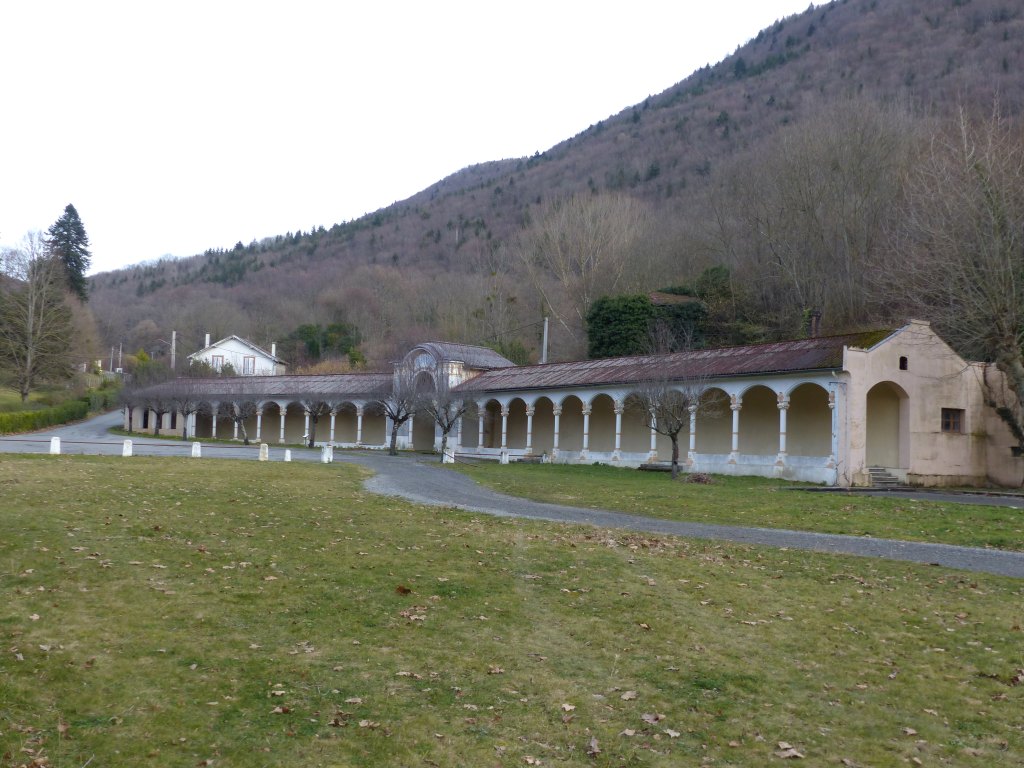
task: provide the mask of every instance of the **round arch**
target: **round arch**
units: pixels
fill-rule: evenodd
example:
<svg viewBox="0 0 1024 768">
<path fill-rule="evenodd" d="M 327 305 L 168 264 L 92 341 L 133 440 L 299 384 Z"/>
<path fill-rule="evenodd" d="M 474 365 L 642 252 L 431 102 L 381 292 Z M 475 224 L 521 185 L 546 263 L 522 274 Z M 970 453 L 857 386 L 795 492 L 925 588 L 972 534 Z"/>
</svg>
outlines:
<svg viewBox="0 0 1024 768">
<path fill-rule="evenodd" d="M 610 453 L 614 451 L 616 430 L 615 401 L 610 395 L 602 393 L 593 397 L 590 402 L 590 408 L 588 446 L 589 451 Z"/>
<path fill-rule="evenodd" d="M 583 403 L 580 397 L 573 395 L 567 395 L 560 403 L 562 411 L 559 423 L 559 451 L 581 451 L 583 443 Z"/>
<path fill-rule="evenodd" d="M 729 395 L 719 387 L 711 387 L 701 395 L 696 422 L 696 452 L 702 454 L 727 454 L 731 452 L 732 425 Z"/>
<path fill-rule="evenodd" d="M 536 399 L 533 404 L 534 411 L 532 441 L 532 450 L 534 454 L 551 453 L 554 445 L 554 417 L 553 413 L 554 405 L 553 401 L 547 396 L 541 396 Z"/>
<path fill-rule="evenodd" d="M 807 382 L 796 386 L 789 394 L 789 405 L 787 417 L 787 431 L 786 450 L 789 455 L 822 457 L 832 455 L 832 412 L 829 406 L 829 395 L 827 390 L 817 383 Z"/>
<path fill-rule="evenodd" d="M 751 455 L 777 455 L 779 447 L 779 428 L 780 424 L 777 393 L 765 385 L 758 384 L 748 388 L 742 395 L 742 405 L 739 422 L 739 453 Z"/>
<path fill-rule="evenodd" d="M 867 466 L 901 469 L 909 469 L 909 395 L 897 384 L 890 381 L 882 381 L 871 387 L 866 396 L 866 416 L 865 457 Z"/>
</svg>

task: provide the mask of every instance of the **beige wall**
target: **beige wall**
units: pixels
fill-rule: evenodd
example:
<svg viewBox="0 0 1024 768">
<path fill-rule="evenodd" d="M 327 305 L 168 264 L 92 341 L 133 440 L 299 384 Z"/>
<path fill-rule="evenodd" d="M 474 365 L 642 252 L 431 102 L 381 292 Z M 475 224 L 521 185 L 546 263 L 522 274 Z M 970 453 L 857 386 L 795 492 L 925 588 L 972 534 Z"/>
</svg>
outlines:
<svg viewBox="0 0 1024 768">
<path fill-rule="evenodd" d="M 832 412 L 829 406 L 828 392 L 823 388 L 815 384 L 804 384 L 795 388 L 790 394 L 790 403 L 787 414 L 787 454 L 794 456 L 830 456 L 832 449 Z"/>
</svg>

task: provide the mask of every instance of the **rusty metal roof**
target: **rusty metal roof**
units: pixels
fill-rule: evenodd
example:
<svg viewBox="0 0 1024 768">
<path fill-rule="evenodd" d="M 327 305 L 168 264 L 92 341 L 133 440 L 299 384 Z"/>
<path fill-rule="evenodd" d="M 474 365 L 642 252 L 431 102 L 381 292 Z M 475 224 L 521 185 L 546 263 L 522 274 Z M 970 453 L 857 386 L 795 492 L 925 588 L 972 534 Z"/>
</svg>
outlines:
<svg viewBox="0 0 1024 768">
<path fill-rule="evenodd" d="M 277 398 L 298 400 L 313 399 L 328 401 L 341 401 L 353 398 L 377 398 L 390 392 L 393 376 L 389 373 L 356 373 L 350 374 L 256 376 L 243 376 L 200 378 L 180 378 L 146 389 L 145 394 L 163 394 L 169 397 L 176 389 L 180 391 L 184 388 L 191 396 L 212 400 L 272 400 Z"/>
<path fill-rule="evenodd" d="M 462 384 L 457 390 L 474 391 L 498 391 L 627 384 L 664 380 L 684 380 L 696 377 L 715 379 L 749 375 L 835 369 L 842 367 L 844 347 L 868 348 L 890 335 L 892 331 L 884 330 L 761 344 L 707 349 L 660 355 L 634 356 L 517 367 L 488 371 Z"/>
</svg>

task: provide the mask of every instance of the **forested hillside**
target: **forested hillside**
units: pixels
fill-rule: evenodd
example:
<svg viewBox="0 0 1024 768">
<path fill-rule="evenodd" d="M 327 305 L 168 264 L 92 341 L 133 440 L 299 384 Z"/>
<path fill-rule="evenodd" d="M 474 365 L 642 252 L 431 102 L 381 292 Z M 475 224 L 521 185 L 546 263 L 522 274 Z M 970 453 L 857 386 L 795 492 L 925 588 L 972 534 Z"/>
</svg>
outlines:
<svg viewBox="0 0 1024 768">
<path fill-rule="evenodd" d="M 551 312 L 553 357 L 568 358 L 586 354 L 585 315 L 600 296 L 673 288 L 703 301 L 724 342 L 798 334 L 809 309 L 822 309 L 824 331 L 843 331 L 891 320 L 912 308 L 896 303 L 888 291 L 901 246 L 903 212 L 915 193 L 914 171 L 938 138 L 955 131 L 961 108 L 970 116 L 1019 116 L 1024 98 L 1024 19 L 1020 3 L 1009 0 L 838 0 L 778 22 L 719 62 L 530 158 L 498 160 L 463 169 L 411 198 L 352 222 L 310 227 L 218 251 L 100 274 L 90 279 L 91 305 L 106 343 L 151 350 L 174 329 L 188 351 L 199 347 L 204 335 L 240 334 L 260 343 L 275 341 L 289 362 L 308 362 L 332 354 L 381 366 L 407 344 L 429 338 L 495 345 L 512 356 L 536 356 L 540 317 Z M 332 327 L 344 343 L 309 345 L 310 333 Z"/>
</svg>

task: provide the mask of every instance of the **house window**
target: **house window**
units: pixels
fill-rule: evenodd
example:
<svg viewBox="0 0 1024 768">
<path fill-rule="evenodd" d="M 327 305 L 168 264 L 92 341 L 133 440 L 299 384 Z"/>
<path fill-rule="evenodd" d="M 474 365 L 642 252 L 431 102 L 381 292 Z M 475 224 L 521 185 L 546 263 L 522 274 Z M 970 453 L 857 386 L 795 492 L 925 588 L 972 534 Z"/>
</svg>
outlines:
<svg viewBox="0 0 1024 768">
<path fill-rule="evenodd" d="M 963 433 L 964 419 L 964 409 L 943 408 L 941 411 L 941 431 L 945 433 Z"/>
<path fill-rule="evenodd" d="M 905 356 L 901 356 L 899 359 L 899 369 L 903 371 L 908 370 L 908 358 Z"/>
<path fill-rule="evenodd" d="M 243 358 L 243 375 L 255 375 L 255 356 L 247 356 Z"/>
<path fill-rule="evenodd" d="M 224 355 L 213 355 L 211 358 L 211 364 L 212 368 L 216 371 L 221 371 L 224 365 Z"/>
</svg>

